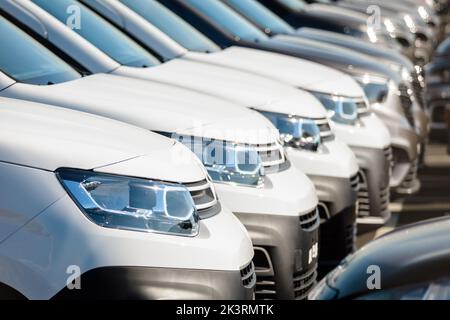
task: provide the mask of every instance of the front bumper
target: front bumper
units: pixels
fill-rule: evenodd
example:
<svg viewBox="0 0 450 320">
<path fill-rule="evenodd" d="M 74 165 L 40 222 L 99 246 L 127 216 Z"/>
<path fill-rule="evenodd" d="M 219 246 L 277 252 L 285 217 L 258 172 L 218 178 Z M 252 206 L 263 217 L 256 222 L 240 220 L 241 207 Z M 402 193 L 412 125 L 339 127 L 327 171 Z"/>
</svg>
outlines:
<svg viewBox="0 0 450 320">
<path fill-rule="evenodd" d="M 58 300 L 143 300 L 166 299 L 175 300 L 179 299 L 198 300 L 212 299 L 217 300 L 246 300 L 253 299 L 254 283 L 244 287 L 240 271 L 219 271 L 175 269 L 136 267 L 108 267 L 91 270 L 79 276 L 81 288 L 71 290 L 66 287 L 52 298 Z"/>
<path fill-rule="evenodd" d="M 392 174 L 390 184 L 391 190 L 397 194 L 404 195 L 408 195 L 416 193 L 420 190 L 421 185 L 418 176 L 418 172 L 421 159 L 426 147 L 426 140 L 422 141 L 416 133 L 411 130 L 399 127 L 395 130 L 399 133 L 393 138 L 392 153 L 393 153 Z"/>
<path fill-rule="evenodd" d="M 428 136 L 430 132 L 430 120 L 428 114 L 415 103 L 413 109 L 413 111 L 417 133 L 419 136 L 420 143 L 422 144 L 427 142 Z"/>
<path fill-rule="evenodd" d="M 308 176 L 314 184 L 316 189 L 320 204 L 319 209 L 320 217 L 323 221 L 331 218 L 339 214 L 347 208 L 355 206 L 357 199 L 357 193 L 359 181 L 357 174 L 349 179 L 324 176 L 320 176 L 312 175 Z M 326 204 L 326 211 L 320 207 Z"/>
<path fill-rule="evenodd" d="M 230 209 L 244 225 L 248 232 L 253 243 L 257 258 L 255 262 L 258 281 L 256 287 L 256 298 L 283 299 L 301 299 L 305 297 L 304 291 L 309 291 L 314 284 L 316 277 L 316 256 L 309 262 L 309 256 L 314 245 L 318 243 L 318 231 L 320 220 L 316 209 L 318 204 L 316 192 L 313 183 L 301 172 L 291 165 L 288 169 L 266 175 L 264 186 L 260 188 L 248 187 L 216 183 L 216 190 L 222 203 Z M 307 223 L 306 228 L 301 227 Z"/>
<path fill-rule="evenodd" d="M 316 188 L 319 199 L 319 212 L 322 223 L 320 227 L 320 235 L 318 276 L 321 278 L 339 264 L 342 259 L 355 250 L 356 241 L 356 217 L 357 197 L 359 182 L 358 173 L 350 179 L 321 176 L 309 176 Z"/>
<path fill-rule="evenodd" d="M 320 220 L 316 211 L 300 216 L 267 215 L 244 213 L 235 213 L 247 229 L 255 247 L 255 255 L 254 260 L 257 278 L 255 294 L 257 299 L 281 299 L 285 300 L 298 299 L 305 299 L 316 282 L 317 255 L 318 243 L 318 232 Z"/>
<path fill-rule="evenodd" d="M 395 100 L 391 102 L 392 96 L 386 104 L 375 104 L 373 108 L 377 116 L 381 119 L 388 129 L 391 136 L 391 142 L 393 159 L 392 166 L 392 175 L 390 181 L 390 187 L 395 193 L 402 194 L 412 194 L 416 192 L 420 189 L 420 183 L 417 178 L 418 164 L 420 160 L 420 154 L 425 148 L 427 132 L 428 122 L 422 111 L 415 114 L 417 120 L 424 129 L 423 139 L 420 138 L 416 131 L 405 119 L 404 114 L 395 108 L 397 104 Z"/>
<path fill-rule="evenodd" d="M 295 150 L 288 148 L 288 155 L 293 164 L 307 174 L 309 179 L 314 183 L 319 200 L 319 215 L 322 223 L 320 227 L 319 263 L 318 268 L 319 278 L 333 268 L 344 258 L 354 250 L 355 239 L 354 235 L 356 218 L 355 209 L 359 181 L 357 161 L 353 153 L 347 146 L 336 139 L 324 144 L 319 152 L 311 152 Z"/>
<path fill-rule="evenodd" d="M 338 266 L 343 259 L 356 250 L 356 235 L 357 231 L 356 224 L 356 207 L 354 204 L 353 206 L 346 208 L 326 222 L 321 225 L 320 230 L 319 263 L 318 278 L 320 279 L 330 272 L 333 269 Z"/>
<path fill-rule="evenodd" d="M 383 225 L 390 217 L 391 213 L 389 209 L 390 195 L 389 187 L 391 159 L 390 158 L 390 148 L 386 149 L 380 149 L 357 147 L 352 147 L 360 166 L 360 182 L 358 194 L 358 210 L 357 214 L 358 230 L 363 232 L 367 229 L 377 228 Z"/>
</svg>

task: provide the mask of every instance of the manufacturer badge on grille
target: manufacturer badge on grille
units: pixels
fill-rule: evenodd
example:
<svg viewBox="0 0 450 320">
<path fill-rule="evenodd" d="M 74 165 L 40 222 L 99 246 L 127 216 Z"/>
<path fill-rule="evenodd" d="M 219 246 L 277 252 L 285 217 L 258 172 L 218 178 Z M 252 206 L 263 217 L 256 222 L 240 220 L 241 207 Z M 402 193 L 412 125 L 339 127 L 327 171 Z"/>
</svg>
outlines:
<svg viewBox="0 0 450 320">
<path fill-rule="evenodd" d="M 318 256 L 318 242 L 314 243 L 312 247 L 310 248 L 308 257 L 308 264 L 311 264 Z"/>
</svg>

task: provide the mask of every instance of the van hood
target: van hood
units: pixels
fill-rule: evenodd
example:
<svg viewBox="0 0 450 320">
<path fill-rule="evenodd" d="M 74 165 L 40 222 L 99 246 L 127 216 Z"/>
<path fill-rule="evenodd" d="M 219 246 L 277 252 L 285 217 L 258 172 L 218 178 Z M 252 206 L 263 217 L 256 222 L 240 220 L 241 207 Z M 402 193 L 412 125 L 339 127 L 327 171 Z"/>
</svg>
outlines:
<svg viewBox="0 0 450 320">
<path fill-rule="evenodd" d="M 368 55 L 364 54 L 338 46 L 309 39 L 286 35 L 278 35 L 258 44 L 263 48 L 269 50 L 282 50 L 287 52 L 287 54 L 293 54 L 298 57 L 316 62 L 341 71 L 347 74 L 352 74 L 356 73 L 360 74 L 369 73 L 380 76 L 389 78 L 397 83 L 402 81 L 400 75 L 395 72 L 385 65 L 379 63 L 379 61 Z"/>
<path fill-rule="evenodd" d="M 320 102 L 310 94 L 286 84 L 246 72 L 186 59 L 175 59 L 156 67 L 144 69 L 121 67 L 113 72 L 114 74 L 158 82 L 171 85 L 216 97 L 241 106 L 260 110 L 295 115 L 313 118 L 321 118 L 326 117 L 326 111 Z"/>
<path fill-rule="evenodd" d="M 414 66 L 410 60 L 397 51 L 391 48 L 381 47 L 361 39 L 330 31 L 323 30 L 305 27 L 296 30 L 296 34 L 300 37 L 318 41 L 322 41 L 331 44 L 358 51 L 358 52 L 374 56 L 388 61 L 402 65 L 409 70 L 413 70 Z"/>
<path fill-rule="evenodd" d="M 363 28 L 366 24 L 367 19 L 367 15 L 351 10 L 345 8 L 328 5 L 322 4 L 311 4 L 306 7 L 305 12 L 309 15 L 324 18 L 331 20 L 336 21 L 344 25 L 347 25 L 351 27 L 356 27 Z"/>
<path fill-rule="evenodd" d="M 116 121 L 80 112 L 58 107 L 5 98 L 0 98 L 0 161 L 23 166 L 52 171 L 62 168 L 70 168 L 111 173 L 121 175 L 176 182 L 193 182 L 205 179 L 206 175 L 203 167 L 191 152 L 186 148 L 173 140 L 145 130 Z M 186 157 L 187 161 L 178 161 L 174 154 Z"/>
<path fill-rule="evenodd" d="M 215 98 L 187 90 L 166 85 L 112 75 L 98 74 L 72 81 L 51 86 L 38 86 L 18 83 L 1 92 L 3 96 L 54 105 L 98 115 L 124 122 L 153 131 L 182 134 L 192 134 L 193 131 L 201 137 L 253 144 L 265 144 L 274 143 L 278 138 L 278 132 L 272 124 L 257 112 L 231 104 Z M 215 130 L 205 130 L 213 126 Z"/>
<path fill-rule="evenodd" d="M 219 52 L 207 54 L 189 52 L 183 58 L 212 64 L 244 71 L 252 73 L 288 84 L 298 88 L 351 97 L 362 97 L 364 94 L 359 85 L 349 76 L 341 72 L 325 66 L 310 61 L 276 53 L 253 49 L 233 46 Z"/>
</svg>

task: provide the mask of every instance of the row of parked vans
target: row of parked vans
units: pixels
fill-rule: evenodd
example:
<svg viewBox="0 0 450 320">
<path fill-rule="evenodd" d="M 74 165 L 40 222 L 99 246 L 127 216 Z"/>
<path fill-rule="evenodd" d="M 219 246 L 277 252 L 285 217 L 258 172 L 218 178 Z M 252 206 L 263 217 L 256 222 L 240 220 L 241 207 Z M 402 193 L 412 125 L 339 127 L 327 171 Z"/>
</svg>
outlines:
<svg viewBox="0 0 450 320">
<path fill-rule="evenodd" d="M 430 126 L 424 96 L 424 65 L 432 51 L 434 37 L 443 34 L 437 1 L 403 0 L 394 5 L 387 1 L 346 0 L 311 4 L 296 0 L 2 0 L 0 8 L 0 298 L 50 299 L 55 298 L 209 299 L 306 299 L 317 282 L 356 249 L 356 234 L 380 227 L 390 218 L 390 196 L 409 196 L 421 188 L 416 174 L 423 158 Z M 382 24 L 371 26 L 364 10 L 372 2 L 381 8 Z"/>
</svg>

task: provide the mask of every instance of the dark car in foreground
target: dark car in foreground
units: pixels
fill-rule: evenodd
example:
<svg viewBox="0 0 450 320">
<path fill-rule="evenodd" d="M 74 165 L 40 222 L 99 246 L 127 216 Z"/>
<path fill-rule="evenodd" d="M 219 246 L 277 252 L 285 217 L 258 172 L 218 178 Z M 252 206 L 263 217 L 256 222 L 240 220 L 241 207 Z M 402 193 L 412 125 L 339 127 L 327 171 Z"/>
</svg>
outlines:
<svg viewBox="0 0 450 320">
<path fill-rule="evenodd" d="M 348 299 L 371 300 L 450 300 L 450 220 L 447 216 L 400 228 L 370 243 L 348 258 L 319 283 L 308 297 L 313 300 L 333 300 Z"/>
</svg>

